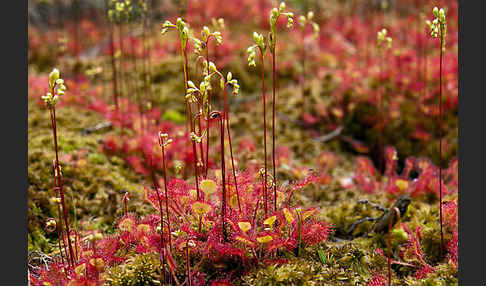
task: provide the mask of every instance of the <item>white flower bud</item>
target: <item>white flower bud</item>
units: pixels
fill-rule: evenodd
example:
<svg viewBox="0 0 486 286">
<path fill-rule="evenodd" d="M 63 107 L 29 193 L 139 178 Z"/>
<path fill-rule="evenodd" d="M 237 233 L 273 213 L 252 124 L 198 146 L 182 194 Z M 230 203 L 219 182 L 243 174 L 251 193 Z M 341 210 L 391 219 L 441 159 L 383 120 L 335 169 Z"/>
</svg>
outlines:
<svg viewBox="0 0 486 286">
<path fill-rule="evenodd" d="M 436 17 L 440 16 L 439 15 L 439 13 L 438 15 L 439 11 L 438 7 L 434 7 L 433 10 L 433 15 Z"/>
</svg>

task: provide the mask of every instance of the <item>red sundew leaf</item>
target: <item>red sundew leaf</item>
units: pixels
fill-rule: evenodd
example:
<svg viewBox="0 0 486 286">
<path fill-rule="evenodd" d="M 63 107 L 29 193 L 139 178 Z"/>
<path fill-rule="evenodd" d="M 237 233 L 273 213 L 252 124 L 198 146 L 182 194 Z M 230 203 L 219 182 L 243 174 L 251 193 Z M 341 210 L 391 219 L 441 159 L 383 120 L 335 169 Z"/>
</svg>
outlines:
<svg viewBox="0 0 486 286">
<path fill-rule="evenodd" d="M 397 176 L 394 176 L 389 178 L 385 187 L 386 192 L 395 196 L 399 196 L 403 194 L 408 193 L 408 191 L 412 183 L 407 180 L 401 178 Z"/>
<path fill-rule="evenodd" d="M 398 158 L 396 149 L 393 147 L 389 146 L 385 148 L 385 153 L 384 158 L 385 156 L 386 166 L 385 175 L 389 176 L 396 175 L 396 170 Z"/>
<path fill-rule="evenodd" d="M 107 136 L 104 141 L 104 149 L 109 152 L 115 152 L 119 151 L 120 146 L 118 140 L 113 136 Z"/>
<path fill-rule="evenodd" d="M 148 175 L 148 171 L 142 162 L 143 161 L 139 158 L 141 157 L 134 156 L 130 156 L 126 158 L 126 160 L 130 166 L 134 169 L 135 172 L 141 174 L 145 176 Z"/>
<path fill-rule="evenodd" d="M 433 273 L 437 270 L 436 269 L 428 265 L 426 266 L 425 266 L 420 269 L 414 274 L 414 278 L 417 279 L 422 279 L 427 278 L 429 274 Z"/>
<path fill-rule="evenodd" d="M 160 212 L 159 203 L 158 197 L 156 192 L 151 189 L 147 187 L 145 187 L 145 199 L 159 212 Z M 164 196 L 163 196 L 161 191 L 159 189 L 159 195 L 161 198 L 162 199 L 166 197 Z M 160 223 L 160 216 L 158 220 Z"/>
<path fill-rule="evenodd" d="M 332 230 L 326 223 L 315 221 L 310 221 L 302 224 L 301 234 L 302 234 L 301 238 L 303 242 L 307 245 L 314 245 L 327 240 L 328 236 Z M 294 233 L 297 237 L 293 236 L 295 240 L 298 239 L 298 230 Z"/>
<path fill-rule="evenodd" d="M 375 177 L 376 175 L 376 171 L 374 166 L 372 162 L 369 158 L 365 157 L 358 157 L 356 160 L 356 166 L 357 164 L 356 172 L 361 173 L 368 176 Z"/>
<path fill-rule="evenodd" d="M 405 260 L 411 260 L 417 262 L 425 268 L 430 268 L 436 270 L 426 262 L 423 253 L 421 249 L 420 241 L 421 237 L 421 226 L 416 227 L 415 234 L 413 234 L 406 224 L 402 223 L 402 227 L 408 235 L 408 239 L 407 246 L 401 255 Z M 426 270 L 429 271 L 430 269 Z"/>
<path fill-rule="evenodd" d="M 422 172 L 419 176 L 414 182 L 410 196 L 415 197 L 421 195 L 421 194 L 432 193 L 439 197 L 439 185 L 438 174 L 435 167 L 427 167 L 424 172 Z M 452 191 L 444 184 L 442 184 L 442 190 L 443 194 L 448 194 Z"/>
<path fill-rule="evenodd" d="M 444 201 L 442 209 L 443 208 L 444 221 L 448 228 L 449 227 L 452 231 L 456 231 L 458 226 L 458 206 L 456 202 L 454 201 L 448 201 L 450 202 L 445 202 Z"/>
<path fill-rule="evenodd" d="M 456 231 L 454 231 L 452 237 L 447 244 L 446 248 L 448 253 L 447 256 L 447 257 L 452 264 L 457 268 L 458 266 L 458 232 Z"/>
<path fill-rule="evenodd" d="M 410 174 L 410 173 L 415 167 L 415 158 L 413 157 L 408 157 L 405 161 L 404 168 L 401 175 L 404 178 L 409 178 Z"/>
<path fill-rule="evenodd" d="M 355 180 L 356 184 L 362 188 L 364 192 L 369 193 L 369 194 L 374 193 L 378 186 L 378 182 L 372 177 L 364 176 L 364 175 L 360 173 L 356 173 L 353 179 Z"/>
<path fill-rule="evenodd" d="M 387 284 L 387 280 L 384 275 L 380 274 L 375 274 L 374 276 L 367 285 L 368 286 L 386 286 Z"/>
</svg>

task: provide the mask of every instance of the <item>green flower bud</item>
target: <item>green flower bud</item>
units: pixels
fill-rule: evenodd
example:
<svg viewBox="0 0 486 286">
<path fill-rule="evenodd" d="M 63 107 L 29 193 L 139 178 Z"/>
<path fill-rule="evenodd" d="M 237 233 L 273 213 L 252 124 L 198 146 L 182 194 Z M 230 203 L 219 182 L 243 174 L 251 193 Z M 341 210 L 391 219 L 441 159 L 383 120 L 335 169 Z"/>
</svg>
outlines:
<svg viewBox="0 0 486 286">
<path fill-rule="evenodd" d="M 285 2 L 281 2 L 279 9 L 280 9 L 280 12 L 283 12 L 286 7 L 286 6 Z"/>
<path fill-rule="evenodd" d="M 279 14 L 278 10 L 275 8 L 274 7 L 271 11 L 270 16 L 270 23 L 272 30 L 275 25 L 277 21 Z"/>
<path fill-rule="evenodd" d="M 288 19 L 287 28 L 291 28 L 293 25 L 294 20 L 293 19 L 293 13 L 289 13 L 288 15 Z"/>
<path fill-rule="evenodd" d="M 433 14 L 435 17 L 439 17 L 439 11 L 438 7 L 434 7 L 433 10 Z"/>
<path fill-rule="evenodd" d="M 209 65 L 210 71 L 216 72 L 217 70 L 215 64 L 213 62 L 209 62 Z"/>
<path fill-rule="evenodd" d="M 196 54 L 200 54 L 202 50 L 202 42 L 198 39 L 195 38 L 193 39 L 195 47 L 195 52 Z"/>
<path fill-rule="evenodd" d="M 176 24 L 179 29 L 183 29 L 182 28 L 184 25 L 185 24 L 183 20 L 179 17 L 178 19 L 177 17 Z"/>
<path fill-rule="evenodd" d="M 314 15 L 313 11 L 309 11 L 307 14 L 307 18 L 308 20 L 312 20 Z"/>
<path fill-rule="evenodd" d="M 318 24 L 316 23 L 312 23 L 313 28 L 314 32 L 316 35 L 317 37 L 317 33 L 318 35 L 320 29 Z"/>
<path fill-rule="evenodd" d="M 204 82 L 209 83 L 211 79 L 211 75 L 208 75 L 204 77 Z M 210 65 L 211 67 L 211 63 L 210 61 Z"/>
<path fill-rule="evenodd" d="M 306 23 L 306 19 L 305 17 L 301 15 L 300 17 L 299 15 L 298 22 L 301 27 L 304 27 Z"/>
<path fill-rule="evenodd" d="M 230 72 L 228 72 L 226 79 L 228 82 L 232 80 L 232 73 Z"/>
<path fill-rule="evenodd" d="M 439 12 L 439 18 L 441 23 L 445 23 L 445 12 L 443 8 L 441 8 Z"/>
<path fill-rule="evenodd" d="M 49 75 L 49 85 L 51 89 L 53 87 L 55 82 L 59 79 L 60 73 L 58 69 L 56 68 L 55 67 Z"/>
<path fill-rule="evenodd" d="M 204 26 L 202 32 L 203 34 L 203 38 L 205 35 L 206 39 L 210 34 L 210 31 L 208 27 L 206 26 Z"/>
<path fill-rule="evenodd" d="M 189 30 L 185 25 L 184 28 L 182 30 L 182 38 L 184 41 L 187 40 L 189 32 Z"/>
<path fill-rule="evenodd" d="M 196 88 L 195 84 L 194 84 L 190 79 L 187 83 L 190 88 Z"/>
<path fill-rule="evenodd" d="M 222 44 L 222 39 L 221 32 L 217 31 L 213 33 L 213 35 L 215 38 L 217 42 L 217 44 Z"/>
<path fill-rule="evenodd" d="M 256 32 L 253 33 L 253 38 L 256 43 L 259 44 L 260 40 L 259 34 Z"/>
<path fill-rule="evenodd" d="M 224 28 L 225 26 L 224 19 L 223 18 L 219 18 L 218 20 L 218 24 L 220 28 Z"/>
</svg>

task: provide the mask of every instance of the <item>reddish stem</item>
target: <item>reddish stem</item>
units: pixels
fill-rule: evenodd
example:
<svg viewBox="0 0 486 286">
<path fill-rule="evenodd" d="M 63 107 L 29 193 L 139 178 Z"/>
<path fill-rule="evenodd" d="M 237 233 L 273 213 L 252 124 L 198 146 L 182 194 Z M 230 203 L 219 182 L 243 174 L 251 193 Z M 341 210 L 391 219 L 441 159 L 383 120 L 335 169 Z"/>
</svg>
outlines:
<svg viewBox="0 0 486 286">
<path fill-rule="evenodd" d="M 70 256 L 69 262 L 74 266 L 74 255 L 69 235 L 70 231 L 67 216 L 67 211 L 66 209 L 64 195 L 62 181 L 62 177 L 59 163 L 58 154 L 57 131 L 56 119 L 55 108 L 53 105 L 50 109 L 53 134 L 54 140 L 55 154 L 56 156 L 55 161 L 55 165 L 57 177 L 55 173 L 55 178 L 57 178 L 57 184 L 59 188 L 59 192 L 61 197 L 61 201 L 64 219 L 64 221 L 66 228 L 67 240 Z M 55 84 L 52 89 L 51 93 L 54 94 Z"/>
<path fill-rule="evenodd" d="M 64 265 L 64 258 L 62 250 L 63 247 L 64 248 L 64 252 L 66 255 L 66 260 L 67 258 L 67 252 L 66 245 L 64 239 L 64 235 L 62 221 L 62 217 L 60 205 L 57 203 L 58 216 L 58 220 L 56 223 L 56 227 L 58 235 L 58 245 L 63 265 Z M 56 198 L 59 198 L 59 189 L 57 186 L 56 169 L 56 165 L 54 160 L 53 162 L 53 166 L 54 184 L 55 194 Z M 63 246 L 61 249 L 61 239 L 62 241 L 62 246 Z"/>
<path fill-rule="evenodd" d="M 123 198 L 124 208 L 124 215 L 127 216 L 128 210 L 127 212 L 127 207 L 129 194 L 130 193 L 126 192 Z"/>
<path fill-rule="evenodd" d="M 383 148 L 383 131 L 384 125 L 383 102 L 384 87 L 383 72 L 383 65 L 384 57 L 381 51 L 380 53 L 379 75 L 380 89 L 378 97 L 379 113 L 379 118 L 378 147 L 378 151 L 379 169 L 382 173 L 384 169 L 383 164 L 384 151 Z"/>
<path fill-rule="evenodd" d="M 151 175 L 154 189 L 156 193 L 158 202 L 159 203 L 160 219 L 160 223 L 161 231 L 160 229 L 161 248 L 160 253 L 163 254 L 164 243 L 163 230 L 163 218 L 162 203 L 161 198 L 159 193 L 160 189 L 160 188 L 157 181 L 155 176 L 154 167 L 152 161 L 152 157 L 150 157 Z M 170 237 L 170 232 L 169 235 Z"/>
<path fill-rule="evenodd" d="M 186 265 L 188 276 L 188 285 L 191 286 L 192 286 L 192 276 L 190 268 L 190 264 L 189 255 L 190 250 L 188 246 L 185 247 L 187 247 L 186 254 Z"/>
<path fill-rule="evenodd" d="M 111 60 L 112 74 L 113 92 L 113 96 L 115 104 L 116 112 L 118 115 L 118 110 L 119 106 L 118 101 L 118 95 L 117 76 L 117 72 L 114 53 L 114 33 L 113 28 L 114 24 L 110 22 L 110 30 L 109 28 L 110 36 L 110 54 Z"/>
<path fill-rule="evenodd" d="M 228 134 L 229 143 L 231 160 L 232 164 L 232 168 L 234 180 L 237 199 L 239 210 L 241 212 L 240 198 L 239 197 L 238 186 L 236 178 L 236 173 L 234 163 L 234 159 L 232 149 L 232 143 L 229 124 L 229 116 L 226 92 L 226 84 L 223 89 L 224 112 L 224 116 L 226 120 L 226 127 Z"/>
<path fill-rule="evenodd" d="M 226 205 L 226 193 L 225 172 L 225 162 L 224 141 L 224 122 L 223 118 L 220 113 L 220 122 L 221 152 L 221 162 L 222 184 L 222 212 L 221 210 L 222 216 L 222 231 L 223 237 L 226 242 L 227 238 L 227 237 L 225 225 Z"/>
<path fill-rule="evenodd" d="M 119 27 L 119 36 L 120 56 L 120 80 L 121 78 L 120 87 L 120 94 L 121 96 L 123 89 L 124 91 L 125 74 L 124 65 L 124 57 L 123 36 L 123 26 L 120 22 Z M 117 115 L 117 116 L 120 121 L 121 127 L 121 133 L 123 136 L 124 132 L 124 127 L 123 112 L 119 112 L 122 110 L 118 110 Z M 121 107 L 120 105 L 120 109 L 122 109 Z"/>
<path fill-rule="evenodd" d="M 276 54 L 275 48 L 272 53 L 272 70 L 273 78 L 272 82 L 273 86 L 272 107 L 272 154 L 273 176 L 273 180 L 274 202 L 274 209 L 276 212 L 277 208 L 277 184 L 276 169 L 275 146 L 275 116 L 276 94 L 276 59 L 275 52 Z M 276 43 L 276 39 L 275 37 L 275 41 Z"/>
<path fill-rule="evenodd" d="M 208 97 L 207 98 L 207 123 L 206 132 L 207 130 L 206 137 L 206 154 L 205 169 L 205 173 L 204 178 L 206 179 L 207 178 L 208 170 L 209 157 L 210 133 L 210 124 L 209 126 L 210 120 L 210 101 L 211 95 L 209 89 L 207 92 Z M 210 73 L 209 64 L 209 52 L 208 41 L 206 41 L 206 55 L 207 71 L 208 75 Z"/>
<path fill-rule="evenodd" d="M 56 226 L 58 235 L 58 245 L 61 256 L 61 259 L 64 266 L 64 255 L 61 249 L 64 248 L 64 253 L 67 254 L 67 251 L 64 239 L 64 236 L 62 222 L 62 218 L 60 206 L 61 205 L 57 204 L 58 214 L 58 216 L 59 218 Z M 59 197 L 59 189 L 56 187 L 55 186 L 56 192 L 56 198 Z M 61 246 L 61 239 L 62 241 L 62 248 Z M 56 184 L 56 178 L 54 183 Z M 55 173 L 55 169 L 53 169 L 54 171 Z"/>
<path fill-rule="evenodd" d="M 165 198 L 165 202 L 167 217 L 168 230 L 169 234 L 168 238 L 169 242 L 169 247 L 172 252 L 171 237 L 171 229 L 169 212 L 168 199 L 167 177 L 166 173 L 165 154 L 165 149 L 164 145 L 165 143 L 163 138 L 159 136 L 161 143 L 162 160 L 163 168 L 164 184 Z"/>
<path fill-rule="evenodd" d="M 264 132 L 264 195 L 263 193 L 264 199 L 264 210 L 265 216 L 267 213 L 267 164 L 266 133 L 266 100 L 265 91 L 264 70 L 264 55 L 263 50 L 259 47 L 261 54 L 262 66 L 261 70 L 262 74 L 262 92 L 263 112 L 263 116 L 264 122 L 263 126 Z"/>
<path fill-rule="evenodd" d="M 439 193 L 440 203 L 439 207 L 440 215 L 440 221 L 441 243 L 441 254 L 442 256 L 444 244 L 443 229 L 442 202 L 442 118 L 443 114 L 442 97 L 442 73 L 443 55 L 443 51 L 442 46 L 443 48 L 442 37 L 442 25 L 441 23 L 439 28 L 440 32 L 440 40 L 441 38 L 440 45 L 440 75 L 439 98 Z"/>
<path fill-rule="evenodd" d="M 303 68 L 302 75 L 301 83 L 302 95 L 302 114 L 304 114 L 305 110 L 306 101 L 305 90 L 305 62 L 306 52 L 305 45 L 302 45 L 302 70 Z M 305 35 L 303 37 L 305 40 Z"/>
<path fill-rule="evenodd" d="M 201 120 L 202 114 L 201 105 L 199 101 L 197 101 L 197 105 L 198 113 L 197 112 L 198 120 L 198 134 L 199 138 L 201 138 L 202 132 L 202 127 Z M 201 141 L 198 145 L 200 145 L 199 146 L 201 157 L 201 163 L 204 164 L 205 160 L 204 161 L 203 143 L 202 138 Z M 204 170 L 204 166 L 202 166 L 202 173 Z"/>
<path fill-rule="evenodd" d="M 197 166 L 198 158 L 197 152 L 196 143 L 193 139 L 192 142 L 193 149 L 194 163 L 194 168 L 196 185 L 197 199 L 198 200 L 200 199 L 199 182 L 198 184 L 199 178 L 199 174 Z M 182 53 L 183 53 L 184 65 L 183 64 L 184 69 L 184 79 L 185 95 L 187 94 L 188 86 L 187 87 L 188 75 L 188 70 L 187 49 L 187 45 L 186 48 Z M 195 133 L 195 129 L 193 120 L 192 111 L 188 100 L 186 100 L 186 105 L 188 118 L 190 125 L 190 131 L 194 133 Z"/>
</svg>

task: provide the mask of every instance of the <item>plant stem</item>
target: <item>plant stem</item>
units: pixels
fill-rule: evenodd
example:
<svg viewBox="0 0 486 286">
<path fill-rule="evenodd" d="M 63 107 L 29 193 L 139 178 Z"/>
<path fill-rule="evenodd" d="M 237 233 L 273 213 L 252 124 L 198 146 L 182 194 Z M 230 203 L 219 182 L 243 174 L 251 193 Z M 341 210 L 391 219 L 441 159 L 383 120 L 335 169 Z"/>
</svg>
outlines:
<svg viewBox="0 0 486 286">
<path fill-rule="evenodd" d="M 62 250 L 63 247 L 66 257 L 66 261 L 67 259 L 67 252 L 66 245 L 64 239 L 64 235 L 62 221 L 62 215 L 61 211 L 60 204 L 56 203 L 57 204 L 58 216 L 58 220 L 56 223 L 56 227 L 58 235 L 58 245 L 61 256 L 61 259 L 64 266 L 64 258 Z M 59 187 L 57 186 L 56 169 L 56 165 L 54 160 L 53 162 L 53 166 L 54 184 L 55 194 L 56 198 L 59 198 L 60 194 L 59 193 Z M 63 246 L 61 249 L 61 239 L 62 241 L 62 246 Z"/>
<path fill-rule="evenodd" d="M 203 114 L 202 112 L 201 105 L 201 104 L 198 100 L 197 104 L 197 108 L 198 112 L 197 111 L 198 121 L 198 137 L 201 138 L 202 136 L 202 129 L 201 118 Z M 200 151 L 201 157 L 201 163 L 204 164 L 205 160 L 204 161 L 203 143 L 202 138 L 200 143 L 198 143 Z M 204 172 L 204 166 L 202 166 L 202 168 L 201 172 Z"/>
<path fill-rule="evenodd" d="M 206 132 L 207 130 L 206 137 L 206 154 L 205 169 L 205 173 L 204 178 L 206 179 L 207 178 L 208 170 L 209 154 L 210 136 L 210 101 L 211 95 L 209 89 L 207 92 L 207 123 Z M 209 64 L 209 52 L 208 41 L 206 41 L 206 57 L 207 71 L 208 75 L 210 73 Z"/>
<path fill-rule="evenodd" d="M 118 114 L 119 105 L 118 102 L 118 97 L 117 76 L 117 72 L 114 53 L 114 33 L 113 29 L 114 24 L 110 22 L 110 30 L 109 28 L 110 36 L 110 53 L 112 72 L 113 93 L 114 102 L 115 102 L 116 113 Z"/>
<path fill-rule="evenodd" d="M 384 155 L 383 144 L 383 130 L 384 126 L 383 103 L 384 90 L 383 69 L 383 65 L 384 57 L 381 51 L 379 53 L 379 62 L 380 60 L 379 69 L 379 77 L 380 89 L 378 98 L 379 112 L 379 121 L 378 126 L 379 124 L 378 139 L 378 158 L 379 168 L 380 172 L 384 172 L 383 159 Z"/>
<path fill-rule="evenodd" d="M 61 201 L 63 213 L 64 221 L 66 228 L 67 240 L 70 256 L 69 260 L 74 268 L 74 255 L 71 243 L 70 236 L 70 231 L 67 216 L 67 211 L 66 209 L 64 195 L 62 181 L 62 177 L 59 163 L 58 154 L 57 132 L 56 117 L 55 108 L 53 105 L 50 109 L 52 127 L 54 140 L 55 154 L 56 155 L 55 162 L 55 167 L 56 171 L 55 178 L 57 178 L 57 183 L 59 188 L 59 192 L 61 197 Z M 51 91 L 54 95 L 54 86 Z"/>
<path fill-rule="evenodd" d="M 58 214 L 59 219 L 58 220 L 57 225 L 58 241 L 58 245 L 61 256 L 61 259 L 64 266 L 64 256 L 62 250 L 62 248 L 64 248 L 64 252 L 66 256 L 66 261 L 67 259 L 67 252 L 66 245 L 64 240 L 64 236 L 62 222 L 62 218 L 61 209 L 59 204 L 57 204 Z M 56 192 L 56 198 L 59 197 L 59 188 L 55 186 Z M 61 247 L 61 239 L 62 241 L 62 246 L 64 247 Z M 54 184 L 56 185 L 56 178 Z M 53 169 L 54 171 L 55 173 L 55 169 Z"/>
<path fill-rule="evenodd" d="M 305 46 L 304 44 L 302 47 L 302 77 L 301 81 L 302 97 L 302 114 L 304 114 L 305 110 L 306 103 L 305 88 L 305 59 L 306 55 Z M 305 35 L 304 36 L 305 38 Z"/>
<path fill-rule="evenodd" d="M 190 267 L 190 260 L 189 254 L 190 250 L 188 246 L 186 246 L 186 264 L 188 276 L 188 285 L 191 286 L 192 286 L 192 277 Z"/>
<path fill-rule="evenodd" d="M 263 50 L 259 47 L 261 54 L 262 66 L 261 70 L 262 74 L 262 90 L 263 112 L 263 116 L 264 142 L 264 195 L 263 193 L 264 201 L 264 213 L 266 216 L 267 212 L 267 164 L 266 133 L 266 103 L 265 90 L 264 69 L 264 55 Z"/>
<path fill-rule="evenodd" d="M 121 78 L 120 87 L 120 95 L 122 95 L 123 94 L 125 78 L 124 62 L 123 33 L 123 25 L 121 22 L 119 25 L 119 36 L 120 56 L 120 80 Z M 119 118 L 121 126 L 121 133 L 123 136 L 124 132 L 124 126 L 123 113 L 118 110 L 118 114 L 117 114 Z"/>
<path fill-rule="evenodd" d="M 196 142 L 192 141 L 193 148 L 194 162 L 194 167 L 196 186 L 197 196 L 197 200 L 199 200 L 200 196 L 199 186 L 198 179 L 199 181 L 198 167 L 197 169 L 198 158 L 196 146 Z M 182 54 L 183 62 L 184 82 L 185 92 L 184 96 L 187 94 L 188 86 L 187 87 L 188 75 L 188 70 L 187 49 L 187 45 L 184 50 L 181 49 Z M 193 118 L 192 113 L 192 111 L 188 100 L 186 100 L 187 115 L 189 122 L 190 132 L 194 132 L 194 124 L 192 118 Z M 181 47 L 182 49 L 183 44 L 182 39 L 181 40 Z"/>
<path fill-rule="evenodd" d="M 161 255 L 163 252 L 164 245 L 163 226 L 163 218 L 162 203 L 161 198 L 159 192 L 160 188 L 156 179 L 152 159 L 152 157 L 150 157 L 151 175 L 154 189 L 156 193 L 158 202 L 159 203 L 160 219 L 160 223 L 161 231 L 160 229 L 161 249 Z M 170 232 L 169 235 L 170 237 Z"/>
<path fill-rule="evenodd" d="M 272 54 L 272 70 L 273 78 L 272 82 L 273 86 L 272 107 L 272 154 L 273 176 L 273 180 L 274 202 L 274 209 L 276 212 L 277 208 L 277 184 L 276 169 L 275 146 L 275 116 L 276 94 L 276 48 L 274 48 Z M 275 37 L 275 41 L 276 43 L 276 39 Z"/>
<path fill-rule="evenodd" d="M 222 231 L 223 237 L 226 242 L 227 238 L 227 237 L 225 225 L 226 203 L 226 194 L 225 173 L 225 164 L 224 143 L 224 120 L 220 113 L 220 126 L 221 148 L 221 162 L 222 184 L 222 208 L 221 212 L 222 216 Z"/>
<path fill-rule="evenodd" d="M 139 107 L 140 125 L 140 131 L 142 135 L 144 130 L 143 125 L 143 116 L 144 118 L 143 109 L 143 102 L 141 93 L 138 92 L 139 88 L 139 74 L 137 64 L 137 55 L 135 47 L 135 38 L 134 36 L 130 36 L 130 41 L 131 57 L 130 57 L 135 75 L 132 80 L 133 80 L 133 87 L 130 93 L 132 95 L 137 99 Z M 132 32 L 134 30 L 133 25 L 134 24 L 129 25 L 129 27 Z M 131 81 L 130 79 L 129 82 Z"/>
<path fill-rule="evenodd" d="M 394 218 L 395 214 L 398 219 L 398 222 L 401 218 L 400 217 L 400 211 L 395 206 L 391 211 L 391 213 L 388 228 L 388 246 L 387 251 L 388 256 L 387 260 L 388 278 L 388 286 L 391 286 L 391 242 L 392 230 Z"/>
<path fill-rule="evenodd" d="M 169 233 L 168 240 L 170 251 L 172 251 L 171 238 L 171 229 L 169 212 L 168 199 L 167 180 L 166 170 L 165 157 L 165 149 L 164 145 L 165 143 L 163 138 L 161 138 L 161 142 L 162 162 L 163 166 L 164 184 L 165 198 L 165 202 L 167 217 L 168 231 Z"/>
<path fill-rule="evenodd" d="M 440 24 L 440 40 L 441 38 L 440 45 L 440 72 L 439 79 L 440 77 L 439 85 L 440 83 L 439 90 L 439 193 L 440 203 L 439 207 L 440 219 L 441 244 L 441 257 L 443 253 L 444 244 L 443 229 L 442 203 L 442 118 L 443 114 L 442 97 L 442 75 L 443 53 L 443 45 L 442 24 Z"/>
<path fill-rule="evenodd" d="M 224 112 L 224 116 L 226 120 L 226 128 L 228 133 L 228 137 L 230 150 L 230 154 L 231 158 L 233 175 L 234 179 L 235 186 L 237 199 L 239 210 L 241 213 L 241 207 L 238 189 L 238 186 L 236 178 L 236 173 L 234 163 L 234 159 L 232 149 L 232 143 L 229 124 L 229 116 L 226 92 L 226 84 L 223 89 Z"/>
</svg>

